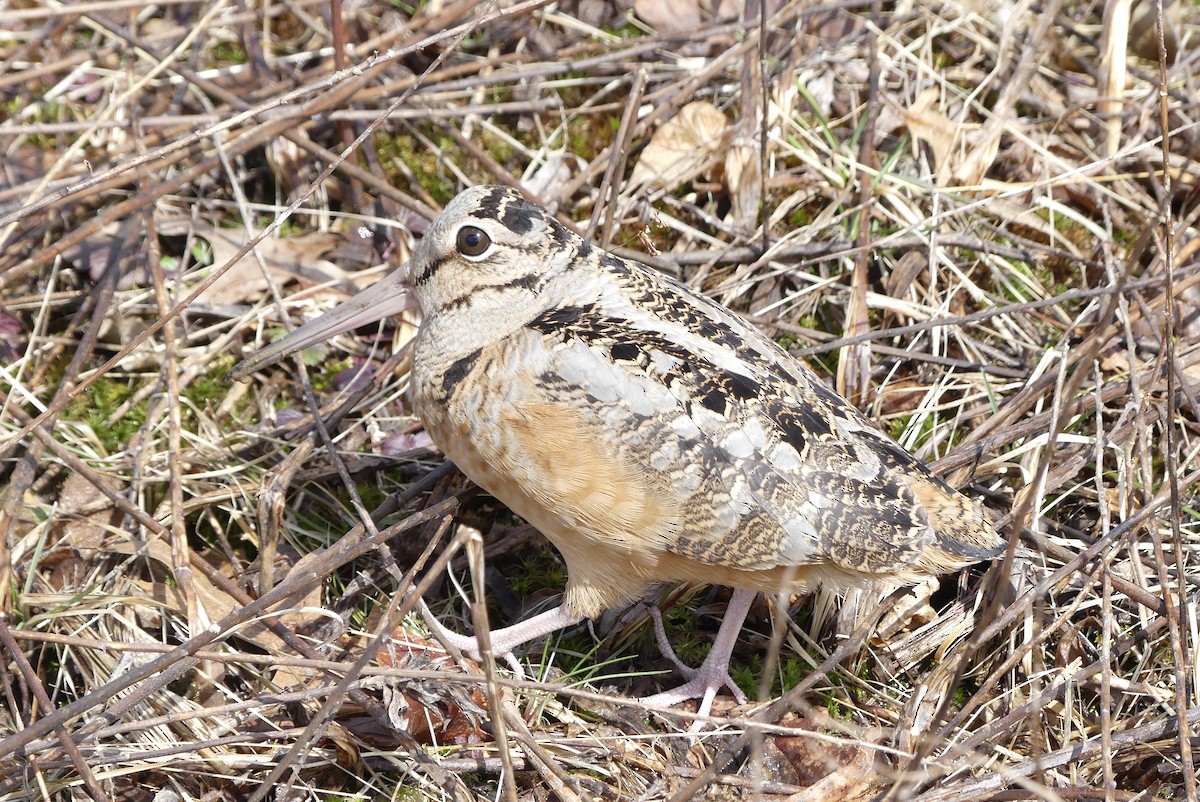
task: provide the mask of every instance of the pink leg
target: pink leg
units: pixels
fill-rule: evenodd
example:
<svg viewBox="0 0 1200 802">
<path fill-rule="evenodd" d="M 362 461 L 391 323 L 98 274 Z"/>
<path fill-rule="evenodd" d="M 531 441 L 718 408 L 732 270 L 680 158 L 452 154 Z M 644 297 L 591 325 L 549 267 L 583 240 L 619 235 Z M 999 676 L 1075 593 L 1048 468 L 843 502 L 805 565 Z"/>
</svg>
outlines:
<svg viewBox="0 0 1200 802">
<path fill-rule="evenodd" d="M 513 655 L 513 650 L 527 641 L 577 623 L 584 618 L 561 605 L 555 608 L 539 614 L 512 626 L 490 631 L 490 642 L 492 653 L 499 659 L 505 660 L 518 676 L 524 676 L 523 671 Z M 427 622 L 438 638 L 475 660 L 481 659 L 478 637 L 455 633 L 442 626 L 423 603 L 422 610 Z"/>
<path fill-rule="evenodd" d="M 709 654 L 698 669 L 688 669 L 682 672 L 690 678 L 685 684 L 675 689 L 644 698 L 642 702 L 650 705 L 667 707 L 689 699 L 700 698 L 699 715 L 708 715 L 717 691 L 724 686 L 730 688 L 739 703 L 746 703 L 746 696 L 728 675 L 729 659 L 757 591 L 738 589 L 733 593 L 724 618 Z M 662 626 L 661 617 L 652 615 L 655 619 L 656 638 L 665 656 L 673 662 L 680 664 L 669 644 Z"/>
<path fill-rule="evenodd" d="M 656 642 L 663 657 L 672 663 L 685 678 L 692 678 L 695 673 L 695 669 L 685 664 L 679 659 L 669 641 L 665 628 L 661 612 L 658 607 L 652 604 L 646 604 L 652 620 Z"/>
</svg>

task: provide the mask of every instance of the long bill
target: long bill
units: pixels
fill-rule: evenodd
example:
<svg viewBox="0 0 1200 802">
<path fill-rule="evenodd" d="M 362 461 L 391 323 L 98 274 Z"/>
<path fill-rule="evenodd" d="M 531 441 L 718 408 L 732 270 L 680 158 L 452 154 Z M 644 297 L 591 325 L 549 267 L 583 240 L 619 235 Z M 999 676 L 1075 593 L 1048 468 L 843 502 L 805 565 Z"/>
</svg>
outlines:
<svg viewBox="0 0 1200 802">
<path fill-rule="evenodd" d="M 339 334 L 402 312 L 417 305 L 404 283 L 405 269 L 401 268 L 392 272 L 370 287 L 358 293 L 326 313 L 306 323 L 279 340 L 252 355 L 236 365 L 229 375 L 234 380 L 245 380 L 256 370 L 274 363 L 291 354 L 327 340 Z"/>
</svg>

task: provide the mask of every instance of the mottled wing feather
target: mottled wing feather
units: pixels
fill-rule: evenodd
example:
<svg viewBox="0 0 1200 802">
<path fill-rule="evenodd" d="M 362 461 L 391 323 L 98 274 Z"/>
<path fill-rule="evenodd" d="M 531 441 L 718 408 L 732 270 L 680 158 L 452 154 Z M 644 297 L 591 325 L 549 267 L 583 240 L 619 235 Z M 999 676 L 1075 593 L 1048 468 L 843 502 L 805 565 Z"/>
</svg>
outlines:
<svg viewBox="0 0 1200 802">
<path fill-rule="evenodd" d="M 950 506 L 960 513 L 964 501 L 820 382 L 813 374 L 742 320 L 638 266 L 605 254 L 601 260 L 626 291 L 611 299 L 552 310 L 530 324 L 551 349 L 551 363 L 539 379 L 540 390 L 588 413 L 626 461 L 633 461 L 678 493 L 680 517 L 665 550 L 699 563 L 757 570 L 828 563 L 855 575 L 902 575 L 966 564 L 989 552 L 992 536 L 980 514 L 939 528 L 952 530 L 939 536 L 929 517 Z M 956 531 L 978 525 L 978 549 L 958 542 L 973 535 Z"/>
</svg>

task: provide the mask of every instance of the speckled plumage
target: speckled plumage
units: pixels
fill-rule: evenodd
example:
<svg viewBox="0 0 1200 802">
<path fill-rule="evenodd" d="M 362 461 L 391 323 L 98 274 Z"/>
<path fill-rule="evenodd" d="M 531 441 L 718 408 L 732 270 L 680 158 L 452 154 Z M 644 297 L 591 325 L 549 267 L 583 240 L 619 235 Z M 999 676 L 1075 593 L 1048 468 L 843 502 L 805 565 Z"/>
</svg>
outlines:
<svg viewBox="0 0 1200 802">
<path fill-rule="evenodd" d="M 823 582 L 846 588 L 879 578 L 907 582 L 993 557 L 1001 543 L 981 508 L 949 487 L 773 342 L 735 314 L 654 270 L 590 246 L 510 188 L 480 187 L 461 192 L 437 219 L 394 284 L 366 291 L 357 308 L 308 325 L 247 364 L 242 372 L 324 337 L 374 318 L 406 277 L 425 316 L 413 347 L 412 403 L 433 440 L 464 473 L 544 533 L 564 556 L 570 574 L 562 606 L 540 620 L 493 633 L 497 651 L 638 597 L 655 581 L 682 580 L 731 585 L 746 594 L 806 589 Z M 664 703 L 703 693 L 707 703 L 726 676 L 723 662 L 716 674 L 656 700 Z"/>
</svg>

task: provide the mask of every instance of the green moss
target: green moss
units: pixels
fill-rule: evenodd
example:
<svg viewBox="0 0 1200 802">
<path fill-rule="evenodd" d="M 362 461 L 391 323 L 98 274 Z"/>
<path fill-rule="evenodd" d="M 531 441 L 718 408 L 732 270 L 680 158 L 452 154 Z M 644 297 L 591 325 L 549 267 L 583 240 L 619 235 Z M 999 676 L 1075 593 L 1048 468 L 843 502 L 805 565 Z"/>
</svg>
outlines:
<svg viewBox="0 0 1200 802">
<path fill-rule="evenodd" d="M 518 565 L 511 569 L 507 576 L 512 592 L 521 597 L 526 597 L 545 590 L 561 591 L 566 583 L 566 572 L 561 561 L 550 548 L 542 548 L 534 551 L 523 557 Z"/>
<path fill-rule="evenodd" d="M 99 37 L 97 30 L 90 28 L 77 28 L 72 30 L 68 37 L 69 47 L 79 50 L 95 50 Z"/>
<path fill-rule="evenodd" d="M 628 17 L 623 17 L 623 23 L 619 25 L 605 28 L 605 32 L 610 34 L 621 40 L 633 40 L 643 37 L 645 34 L 640 28 L 629 21 Z"/>
<path fill-rule="evenodd" d="M 447 203 L 456 193 L 456 187 L 452 179 L 443 172 L 437 153 L 431 151 L 412 134 L 402 133 L 394 136 L 380 135 L 375 137 L 377 155 L 384 166 L 389 181 L 395 184 L 402 185 L 408 181 L 407 175 L 402 175 L 402 170 L 398 165 L 402 164 L 405 170 L 413 176 L 421 187 L 439 203 Z M 447 150 L 452 148 L 448 145 L 441 143 Z M 459 158 L 460 154 L 455 153 L 454 158 Z"/>
<path fill-rule="evenodd" d="M 30 94 L 18 96 L 2 107 L 5 113 L 0 115 L 0 119 L 11 119 L 25 125 L 50 124 L 63 121 L 73 121 L 76 116 L 68 107 L 56 101 L 44 102 L 40 98 L 53 87 L 48 84 L 38 84 L 36 88 L 31 89 Z M 69 144 L 74 143 L 78 134 L 54 134 L 56 135 L 29 134 L 24 137 L 23 144 L 42 150 L 56 151 Z M 29 103 L 31 97 L 39 99 L 35 103 Z"/>
<path fill-rule="evenodd" d="M 812 209 L 805 205 L 799 205 L 790 212 L 787 219 L 792 229 L 802 229 L 812 225 L 815 219 Z"/>
<path fill-rule="evenodd" d="M 663 614 L 664 626 L 668 640 L 679 659 L 687 665 L 698 666 L 703 662 L 711 647 L 711 639 L 700 634 L 700 627 L 694 607 L 688 604 L 674 607 Z M 649 639 L 648 649 L 658 649 L 653 640 L 653 630 L 648 627 L 646 633 Z"/>
<path fill-rule="evenodd" d="M 958 66 L 961 59 L 943 51 L 939 50 L 933 53 L 933 66 L 936 71 L 940 72 L 951 69 Z M 935 44 L 939 41 L 935 39 Z"/>
<path fill-rule="evenodd" d="M 485 170 L 470 154 L 434 124 L 416 124 L 406 132 L 391 135 L 381 134 L 375 138 L 378 155 L 392 183 L 403 184 L 414 180 L 438 203 L 445 204 L 458 193 L 456 177 L 445 168 L 446 163 L 456 164 L 469 176 L 477 180 L 484 177 Z M 568 150 L 589 160 L 613 141 L 620 121 L 617 117 L 596 118 L 580 115 L 568 120 L 560 136 L 548 143 L 549 148 L 564 146 Z M 518 143 L 535 150 L 544 146 L 539 132 L 509 131 L 511 137 L 502 137 L 490 130 L 478 130 L 472 139 L 491 159 L 514 174 L 521 174 L 527 165 Z M 587 98 L 579 88 L 567 87 L 558 90 L 566 107 L 579 106 Z M 513 93 L 508 86 L 489 88 L 486 99 L 490 104 L 510 101 Z M 427 146 L 428 141 L 436 144 L 434 148 Z M 573 93 L 579 96 L 573 101 Z"/>
<path fill-rule="evenodd" d="M 890 419 L 887 424 L 887 432 L 892 440 L 899 441 L 906 430 L 911 420 L 911 414 Z"/>
<path fill-rule="evenodd" d="M 124 449 L 133 435 L 139 431 L 145 423 L 148 401 L 143 400 L 124 411 L 120 418 L 114 417 L 136 389 L 134 385 L 102 377 L 82 393 L 77 395 L 66 408 L 63 415 L 64 420 L 81 422 L 89 426 L 108 454 L 115 453 Z"/>
<path fill-rule="evenodd" d="M 388 175 L 395 183 L 406 184 L 414 180 L 439 204 L 447 204 L 459 191 L 456 176 L 446 168 L 446 164 L 455 164 L 467 175 L 479 180 L 486 180 L 485 169 L 472 155 L 439 129 L 429 126 L 420 126 L 420 136 L 410 133 L 376 136 L 376 152 Z M 498 164 L 518 174 L 525 168 L 524 159 L 510 139 L 485 130 L 475 132 L 472 141 Z M 489 94 L 487 101 L 493 103 L 504 102 L 506 91 Z M 432 149 L 427 143 L 434 143 Z"/>
<path fill-rule="evenodd" d="M 244 64 L 248 62 L 248 57 L 244 49 L 237 43 L 230 41 L 220 41 L 215 43 L 211 51 L 211 57 L 214 62 L 219 65 Z"/>
<path fill-rule="evenodd" d="M 228 372 L 236 363 L 236 359 L 230 355 L 226 354 L 215 358 L 208 372 L 192 381 L 182 392 L 182 397 L 197 408 L 202 409 L 212 404 L 220 403 L 228 393 L 229 387 Z"/>
<path fill-rule="evenodd" d="M 568 119 L 565 128 L 566 148 L 570 152 L 589 160 L 597 155 L 614 141 L 621 121 L 616 117 L 595 118 L 585 115 L 578 115 Z M 564 90 L 562 94 L 565 100 L 572 92 Z M 632 170 L 633 160 L 631 160 L 626 169 Z"/>
<path fill-rule="evenodd" d="M 827 675 L 829 686 L 819 691 L 814 691 L 815 703 L 822 705 L 830 716 L 842 720 L 850 720 L 858 708 L 854 701 L 862 696 L 861 690 L 848 682 L 844 674 L 838 671 L 834 671 Z"/>
<path fill-rule="evenodd" d="M 382 488 L 375 484 L 365 483 L 355 485 L 362 503 L 369 510 L 375 509 L 385 501 L 389 494 Z"/>
<path fill-rule="evenodd" d="M 782 655 L 776 668 L 767 695 L 772 698 L 779 697 L 799 684 L 808 673 L 807 664 L 800 658 L 793 655 Z M 762 654 L 755 654 L 748 662 L 740 664 L 730 664 L 730 676 L 750 699 L 756 699 L 764 668 Z"/>
</svg>

